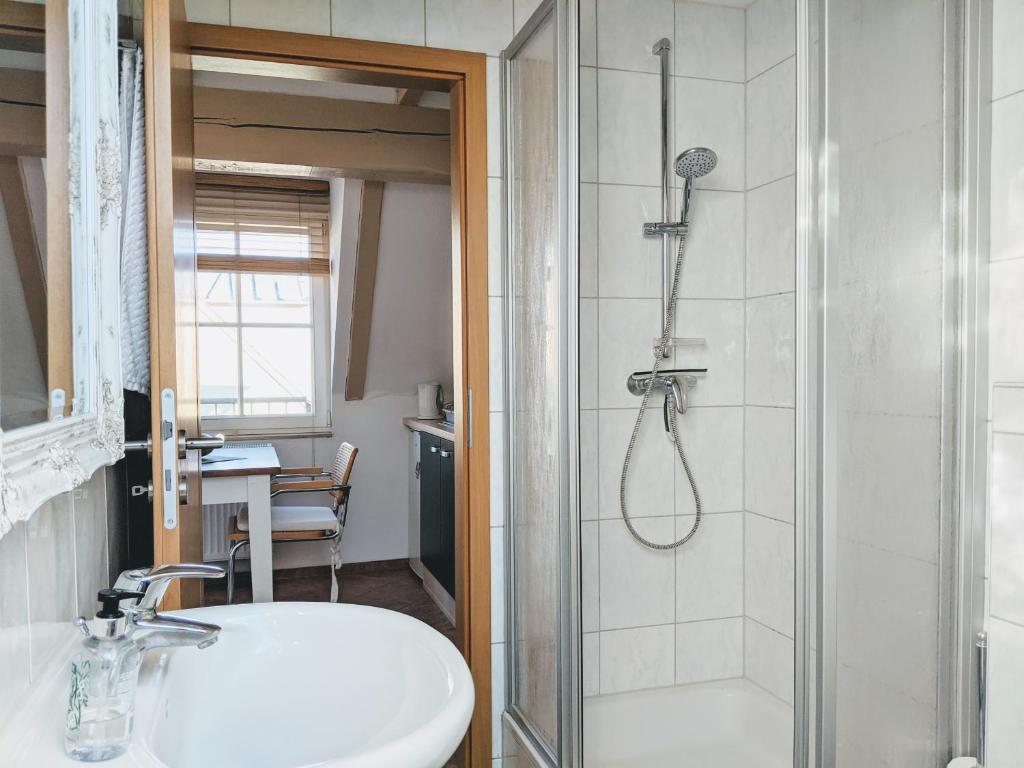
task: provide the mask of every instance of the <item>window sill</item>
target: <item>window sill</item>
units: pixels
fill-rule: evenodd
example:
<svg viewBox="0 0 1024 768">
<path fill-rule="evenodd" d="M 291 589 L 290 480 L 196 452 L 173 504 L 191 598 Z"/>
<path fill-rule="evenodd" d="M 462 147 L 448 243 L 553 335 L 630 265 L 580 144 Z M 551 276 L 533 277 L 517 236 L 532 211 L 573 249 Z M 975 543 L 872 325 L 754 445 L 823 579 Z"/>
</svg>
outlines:
<svg viewBox="0 0 1024 768">
<path fill-rule="evenodd" d="M 329 438 L 334 436 L 333 430 L 329 428 L 291 428 L 275 430 L 245 429 L 234 429 L 222 428 L 202 423 L 201 428 L 207 431 L 214 431 L 224 434 L 226 441 L 244 440 L 248 441 L 257 440 L 279 440 L 313 438 Z"/>
</svg>

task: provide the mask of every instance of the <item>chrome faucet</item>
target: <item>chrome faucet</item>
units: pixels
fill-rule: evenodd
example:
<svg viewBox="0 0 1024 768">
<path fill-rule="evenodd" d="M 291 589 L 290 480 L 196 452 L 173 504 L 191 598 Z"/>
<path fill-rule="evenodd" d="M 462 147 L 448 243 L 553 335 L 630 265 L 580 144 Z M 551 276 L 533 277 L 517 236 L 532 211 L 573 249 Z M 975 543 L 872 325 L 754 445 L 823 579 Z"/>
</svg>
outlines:
<svg viewBox="0 0 1024 768">
<path fill-rule="evenodd" d="M 123 600 L 121 606 L 132 630 L 143 632 L 135 641 L 141 651 L 161 647 L 184 646 L 209 647 L 217 641 L 221 627 L 216 625 L 182 617 L 161 616 L 156 610 L 172 580 L 187 578 L 221 578 L 226 574 L 222 567 L 198 564 L 166 564 L 149 569 L 145 568 L 129 570 L 120 574 L 113 588 L 141 595 Z"/>
</svg>

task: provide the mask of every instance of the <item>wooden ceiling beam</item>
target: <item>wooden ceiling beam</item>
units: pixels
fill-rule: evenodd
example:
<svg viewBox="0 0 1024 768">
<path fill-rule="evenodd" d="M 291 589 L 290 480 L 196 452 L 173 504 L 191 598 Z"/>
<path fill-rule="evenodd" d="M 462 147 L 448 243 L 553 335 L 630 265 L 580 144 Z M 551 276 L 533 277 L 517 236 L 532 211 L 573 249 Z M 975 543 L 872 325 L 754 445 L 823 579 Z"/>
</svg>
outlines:
<svg viewBox="0 0 1024 768">
<path fill-rule="evenodd" d="M 360 400 L 364 397 L 379 249 L 381 217 L 384 183 L 375 181 L 365 181 L 362 186 L 358 224 L 350 329 L 350 338 L 345 393 L 345 400 Z"/>
<path fill-rule="evenodd" d="M 415 181 L 429 183 L 448 183 L 450 162 L 449 115 L 447 110 L 389 104 L 278 94 L 270 98 L 259 92 L 201 87 L 194 88 L 194 127 L 197 168 L 215 171 L 273 173 L 272 166 L 281 167 L 280 175 L 342 176 L 383 181 Z"/>
</svg>

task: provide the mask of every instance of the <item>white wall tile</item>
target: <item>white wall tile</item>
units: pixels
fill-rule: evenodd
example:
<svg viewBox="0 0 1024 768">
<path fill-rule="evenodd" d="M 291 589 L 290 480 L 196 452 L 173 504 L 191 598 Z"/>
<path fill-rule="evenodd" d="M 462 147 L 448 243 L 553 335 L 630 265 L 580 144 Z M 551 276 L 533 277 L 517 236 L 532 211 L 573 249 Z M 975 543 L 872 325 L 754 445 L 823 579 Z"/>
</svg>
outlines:
<svg viewBox="0 0 1024 768">
<path fill-rule="evenodd" d="M 599 694 L 600 690 L 599 664 L 600 654 L 600 636 L 598 632 L 583 634 L 582 653 L 582 684 L 584 696 L 594 696 Z"/>
<path fill-rule="evenodd" d="M 746 305 L 746 400 L 749 405 L 793 406 L 795 382 L 795 353 L 794 344 L 795 322 L 793 294 L 782 294 L 747 300 Z"/>
<path fill-rule="evenodd" d="M 600 689 L 602 694 L 608 694 L 671 685 L 674 677 L 674 627 L 671 625 L 630 629 L 600 633 Z"/>
<path fill-rule="evenodd" d="M 743 409 L 739 407 L 695 407 L 687 410 L 686 414 L 677 416 L 677 425 L 700 492 L 704 513 L 739 511 L 743 506 L 743 467 L 744 445 Z M 689 515 L 695 512 L 693 497 L 685 472 L 673 449 L 670 445 L 666 450 L 673 454 L 676 494 L 676 513 Z"/>
<path fill-rule="evenodd" d="M 331 0 L 331 32 L 333 36 L 417 45 L 423 45 L 425 40 L 425 29 L 424 4 L 422 0 L 378 0 L 368 3 L 363 0 Z"/>
<path fill-rule="evenodd" d="M 746 615 L 782 634 L 792 637 L 794 620 L 794 527 L 788 524 L 747 512 L 744 536 L 745 558 L 745 611 Z"/>
<path fill-rule="evenodd" d="M 990 573 L 990 614 L 1024 626 L 1024 435 L 995 434 L 992 441 L 990 522 L 991 528 L 989 561 Z"/>
<path fill-rule="evenodd" d="M 107 533 L 107 522 L 106 473 L 102 470 L 97 472 L 83 485 L 71 492 L 74 520 L 74 540 L 76 571 L 77 601 L 76 614 L 91 617 L 95 611 L 97 591 L 111 586 L 109 568 Z"/>
<path fill-rule="evenodd" d="M 491 656 L 492 676 L 491 704 L 493 716 L 492 721 L 492 756 L 498 758 L 502 757 L 503 731 L 501 714 L 504 710 L 506 694 L 505 653 L 506 647 L 504 643 L 493 643 Z"/>
<path fill-rule="evenodd" d="M 658 75 L 600 69 L 597 76 L 597 129 L 599 164 L 599 180 L 604 183 L 612 183 L 656 186 L 660 184 L 660 87 Z M 586 121 L 585 112 L 581 119 Z"/>
<path fill-rule="evenodd" d="M 841 414 L 836 421 L 839 444 L 838 466 L 845 468 L 837 477 L 839 502 L 838 531 L 840 536 L 870 545 L 878 545 L 881 537 L 887 550 L 933 563 L 938 562 L 940 534 L 937 510 L 940 506 L 940 427 L 938 418 L 852 412 Z"/>
<path fill-rule="evenodd" d="M 331 9 L 330 0 L 294 0 L 284 3 L 273 0 L 231 0 L 230 21 L 233 26 L 248 27 L 313 34 L 326 34 L 331 28 Z"/>
<path fill-rule="evenodd" d="M 502 177 L 502 143 L 501 139 L 502 125 L 500 66 L 499 59 L 493 56 L 488 56 L 486 63 L 487 113 L 487 139 L 488 177 Z"/>
<path fill-rule="evenodd" d="M 516 34 L 530 18 L 540 4 L 540 0 L 513 0 L 514 20 L 514 29 Z"/>
<path fill-rule="evenodd" d="M 796 47 L 795 6 L 794 0 L 759 0 L 748 7 L 746 14 L 746 79 L 750 79 L 795 53 Z"/>
<path fill-rule="evenodd" d="M 598 0 L 580 0 L 579 4 L 580 12 L 579 32 L 580 38 L 580 47 L 579 54 L 580 64 L 584 66 L 597 66 L 597 12 L 596 5 Z"/>
<path fill-rule="evenodd" d="M 673 0 L 603 0 L 598 4 L 597 31 L 597 59 L 599 67 L 656 73 L 660 71 L 659 58 L 652 54 L 653 43 L 666 36 L 671 42 L 673 35 Z"/>
<path fill-rule="evenodd" d="M 501 297 L 489 297 L 488 301 L 489 313 L 489 398 L 490 408 L 502 409 L 504 396 L 504 354 L 503 313 L 504 303 Z"/>
<path fill-rule="evenodd" d="M 676 368 L 708 368 L 707 374 L 698 377 L 697 385 L 689 394 L 689 404 L 697 406 L 741 405 L 743 400 L 743 348 L 744 302 L 727 300 L 682 300 L 677 303 L 676 320 L 676 336 L 706 338 L 706 346 L 678 347 L 675 353 Z"/>
<path fill-rule="evenodd" d="M 490 422 L 489 427 L 490 497 L 490 521 L 492 526 L 499 526 L 504 525 L 505 513 L 505 483 L 504 472 L 506 449 L 505 421 L 503 412 L 491 412 L 489 416 Z"/>
<path fill-rule="evenodd" d="M 598 349 L 599 353 L 598 400 L 600 408 L 637 408 L 640 401 L 627 391 L 626 382 L 628 375 L 634 371 L 649 369 L 651 361 L 654 338 L 660 333 L 660 299 L 601 299 L 598 303 Z"/>
<path fill-rule="evenodd" d="M 599 373 L 600 348 L 599 348 L 598 299 L 581 299 L 579 308 L 580 340 L 579 390 L 580 408 L 591 409 L 598 407 Z"/>
<path fill-rule="evenodd" d="M 619 520 L 600 521 L 600 625 L 602 630 L 673 623 L 675 610 L 674 593 L 674 553 L 648 549 L 633 540 L 623 522 Z M 657 541 L 671 541 L 674 534 L 674 518 L 635 518 L 634 522 L 641 535 Z"/>
<path fill-rule="evenodd" d="M 1013 768 L 1019 765 L 1024 751 L 1024 646 L 1024 627 L 998 620 L 991 620 L 988 627 L 989 639 L 988 732 L 989 737 L 987 766 L 991 768 Z"/>
<path fill-rule="evenodd" d="M 994 383 L 1024 380 L 1024 356 L 1021 352 L 1020 340 L 1024 335 L 1024 258 L 992 263 L 989 268 L 990 314 L 989 342 L 990 380 Z"/>
<path fill-rule="evenodd" d="M 513 38 L 513 13 L 512 0 L 426 0 L 426 42 L 428 46 L 483 52 L 496 57 Z"/>
<path fill-rule="evenodd" d="M 690 78 L 676 77 L 675 82 L 675 146 L 677 152 L 696 146 L 707 146 L 718 154 L 718 163 L 714 171 L 696 180 L 695 184 L 699 188 L 741 191 L 745 189 L 744 118 L 744 86 L 740 84 Z M 659 125 L 656 111 L 651 122 L 657 131 Z"/>
<path fill-rule="evenodd" d="M 627 487 L 627 502 L 630 515 L 634 517 L 669 516 L 674 513 L 673 492 L 673 462 L 677 461 L 672 444 L 662 425 L 662 411 L 660 404 L 648 407 L 632 456 Z M 599 463 L 600 516 L 605 519 L 616 518 L 620 515 L 619 488 L 623 463 L 629 440 L 637 418 L 638 409 L 606 409 L 600 411 L 598 428 L 600 452 Z"/>
<path fill-rule="evenodd" d="M 686 622 L 742 616 L 743 611 L 744 569 L 743 557 L 743 513 L 728 513 L 704 516 L 697 532 L 691 540 L 676 550 L 676 622 Z M 676 536 L 680 537 L 691 529 L 695 516 L 687 515 L 676 519 Z"/>
<path fill-rule="evenodd" d="M 1024 90 L 1024 50 L 1020 44 L 1024 36 L 1024 2 L 1020 0 L 992 0 L 992 98 L 997 99 L 1008 94 Z"/>
<path fill-rule="evenodd" d="M 592 67 L 581 66 L 579 73 L 580 127 L 579 167 L 580 182 L 591 183 L 598 181 L 599 121 L 598 116 L 598 71 Z"/>
<path fill-rule="evenodd" d="M 504 292 L 504 278 L 503 243 L 502 180 L 498 178 L 488 178 L 488 296 L 502 296 Z"/>
<path fill-rule="evenodd" d="M 631 297 L 660 298 L 662 289 L 661 238 L 643 237 L 642 223 L 661 220 L 661 193 L 657 188 L 602 184 L 598 188 L 598 204 L 600 213 L 598 227 L 598 284 L 601 297 Z"/>
<path fill-rule="evenodd" d="M 503 597 L 504 593 L 505 566 L 504 527 L 492 527 L 490 531 L 491 559 L 491 643 L 505 642 L 505 609 Z"/>
<path fill-rule="evenodd" d="M 737 192 L 726 192 L 707 190 L 697 190 L 692 200 L 691 229 L 687 244 L 680 289 L 680 298 L 744 298 L 744 194 Z M 676 248 L 674 243 L 670 254 L 675 258 Z M 660 296 L 660 275 L 658 289 Z"/>
<path fill-rule="evenodd" d="M 191 22 L 230 25 L 230 0 L 186 0 L 186 19 Z"/>
<path fill-rule="evenodd" d="M 676 666 L 675 681 L 677 685 L 739 677 L 743 675 L 743 618 L 732 618 L 718 621 L 702 621 L 676 624 Z"/>
<path fill-rule="evenodd" d="M 77 632 L 69 622 L 77 616 L 78 602 L 76 582 L 75 531 L 70 494 L 62 494 L 49 501 L 37 510 L 26 524 L 27 542 L 28 590 L 31 624 L 32 677 L 37 677 L 53 660 L 53 655 L 67 639 Z"/>
<path fill-rule="evenodd" d="M 580 493 L 581 515 L 582 520 L 598 519 L 599 515 L 599 457 L 600 453 L 598 424 L 599 416 L 597 410 L 581 410 L 579 415 L 580 421 Z"/>
<path fill-rule="evenodd" d="M 598 232 L 599 228 L 598 185 L 584 182 L 580 187 L 580 236 L 579 290 L 582 297 L 598 297 Z"/>
<path fill-rule="evenodd" d="M 992 428 L 996 431 L 1024 434 L 1024 384 L 1015 386 L 994 386 L 992 393 Z"/>
<path fill-rule="evenodd" d="M 795 286 L 795 176 L 790 176 L 748 192 L 746 198 L 746 296 L 751 297 L 793 291 Z"/>
<path fill-rule="evenodd" d="M 675 75 L 741 82 L 745 81 L 745 13 L 741 8 L 718 7 L 696 2 L 677 2 L 675 14 Z"/>
<path fill-rule="evenodd" d="M 581 593 L 582 632 L 595 632 L 600 628 L 599 603 L 600 596 L 599 547 L 599 529 L 600 523 L 596 521 L 587 521 L 582 523 L 581 532 Z"/>
<path fill-rule="evenodd" d="M 839 578 L 847 587 L 838 591 L 838 664 L 855 668 L 886 684 L 890 688 L 919 702 L 930 704 L 934 702 L 938 676 L 938 642 L 936 630 L 938 623 L 938 569 L 936 565 L 841 539 L 837 559 Z"/>
<path fill-rule="evenodd" d="M 744 652 L 746 677 L 779 698 L 790 703 L 793 701 L 793 640 L 774 631 L 752 620 L 746 618 Z"/>
<path fill-rule="evenodd" d="M 747 190 L 795 173 L 796 116 L 795 111 L 796 82 L 795 75 L 795 58 L 791 58 L 747 83 L 746 96 L 746 178 Z"/>
<path fill-rule="evenodd" d="M 763 516 L 789 522 L 794 522 L 794 410 L 787 408 L 746 407 L 745 412 L 745 435 L 744 450 L 745 472 L 745 506 L 747 510 Z"/>
<path fill-rule="evenodd" d="M 0 722 L 7 722 L 9 716 L 23 700 L 23 694 L 29 688 L 30 678 L 29 601 L 26 566 L 26 525 L 22 523 L 13 527 L 0 541 Z"/>
</svg>

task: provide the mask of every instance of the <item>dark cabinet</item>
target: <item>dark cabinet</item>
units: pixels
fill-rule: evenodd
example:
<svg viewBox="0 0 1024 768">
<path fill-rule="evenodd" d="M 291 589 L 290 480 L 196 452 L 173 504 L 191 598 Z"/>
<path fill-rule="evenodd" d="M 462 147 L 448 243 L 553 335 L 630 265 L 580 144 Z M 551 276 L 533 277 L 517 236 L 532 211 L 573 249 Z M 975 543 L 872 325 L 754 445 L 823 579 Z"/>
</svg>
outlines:
<svg viewBox="0 0 1024 768">
<path fill-rule="evenodd" d="M 455 595 L 455 531 L 454 508 L 454 446 L 452 442 L 427 433 L 421 433 L 420 452 L 420 558 L 424 567 L 432 574 L 450 595 Z"/>
</svg>

